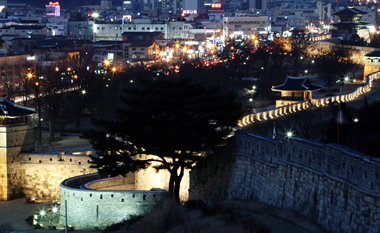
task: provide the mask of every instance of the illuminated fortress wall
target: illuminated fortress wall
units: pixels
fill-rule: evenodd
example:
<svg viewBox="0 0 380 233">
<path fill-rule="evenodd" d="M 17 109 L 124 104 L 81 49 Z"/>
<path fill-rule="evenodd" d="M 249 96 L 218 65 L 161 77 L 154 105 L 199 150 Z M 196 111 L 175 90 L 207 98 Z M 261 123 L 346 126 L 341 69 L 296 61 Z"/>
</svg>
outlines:
<svg viewBox="0 0 380 233">
<path fill-rule="evenodd" d="M 62 182 L 61 187 L 61 206 L 60 210 L 61 216 L 65 215 L 65 200 L 67 204 L 68 225 L 79 227 L 89 228 L 98 227 L 103 228 L 114 223 L 120 222 L 132 215 L 140 215 L 149 211 L 155 203 L 165 195 L 167 195 L 166 191 L 157 189 L 149 191 L 150 190 L 98 190 L 88 188 L 101 187 L 107 184 L 118 186 L 122 183 L 130 183 L 130 178 L 122 182 L 120 177 L 100 179 L 103 177 L 97 174 L 89 174 L 70 178 Z M 65 218 L 61 217 L 60 222 L 61 226 L 65 224 Z M 101 184 L 97 184 L 100 180 Z"/>
<path fill-rule="evenodd" d="M 15 122 L 11 125 L 0 126 L 0 200 L 9 200 L 21 196 L 21 187 L 19 186 L 19 182 L 21 179 L 21 175 L 19 174 L 20 164 L 20 156 L 19 156 L 22 151 L 28 151 L 34 149 L 34 139 L 33 135 L 34 131 L 30 125 L 25 124 L 21 122 Z M 7 121 L 23 121 L 23 119 L 7 119 Z"/>
<path fill-rule="evenodd" d="M 224 153 L 219 156 L 211 157 L 196 166 L 191 173 L 189 199 L 194 200 L 201 199 L 211 203 L 226 199 L 254 200 L 281 208 L 287 208 L 292 209 L 314 221 L 330 232 L 380 232 L 380 158 L 373 158 L 336 144 L 327 144 L 299 138 L 294 138 L 289 141 L 282 139 L 274 139 L 244 131 L 239 131 L 229 144 Z"/>
<path fill-rule="evenodd" d="M 19 188 L 17 189 L 21 191 L 22 196 L 29 197 L 33 199 L 35 198 L 55 201 L 59 201 L 60 197 L 60 183 L 64 180 L 71 177 L 96 172 L 96 169 L 90 168 L 90 158 L 86 155 L 67 155 L 47 154 L 25 153 L 20 155 L 20 162 L 18 166 L 12 167 L 9 169 L 16 171 L 18 180 L 13 179 L 14 186 Z"/>
<path fill-rule="evenodd" d="M 166 170 L 161 170 L 157 172 L 151 165 L 147 169 L 136 172 L 136 189 L 141 190 L 148 190 L 152 188 L 158 188 L 168 190 L 169 188 L 169 183 L 170 173 Z M 189 170 L 185 170 L 180 186 L 180 197 L 181 201 L 188 201 L 189 179 Z M 137 159 L 141 158 L 142 159 L 148 159 L 148 158 L 152 159 L 155 157 L 151 155 L 138 155 Z"/>
</svg>

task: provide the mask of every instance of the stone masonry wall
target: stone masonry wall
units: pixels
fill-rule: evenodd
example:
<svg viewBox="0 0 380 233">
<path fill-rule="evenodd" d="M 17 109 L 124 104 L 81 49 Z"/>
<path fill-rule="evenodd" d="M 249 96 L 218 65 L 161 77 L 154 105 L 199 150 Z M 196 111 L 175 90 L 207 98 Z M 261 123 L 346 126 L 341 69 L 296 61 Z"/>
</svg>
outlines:
<svg viewBox="0 0 380 233">
<path fill-rule="evenodd" d="M 75 179 L 80 179 L 82 180 L 91 179 L 91 174 L 88 175 L 73 177 L 62 182 L 61 187 L 60 223 L 64 226 L 65 220 L 64 216 L 65 214 L 65 202 L 67 202 L 67 218 L 68 225 L 93 229 L 93 227 L 98 227 L 103 228 L 114 223 L 120 222 L 132 215 L 140 215 L 149 211 L 157 201 L 167 194 L 167 192 L 163 190 L 150 191 L 134 190 L 123 191 L 111 190 L 93 190 L 82 187 L 85 186 L 89 186 L 84 183 L 79 187 L 70 187 L 70 183 L 75 183 Z"/>
<path fill-rule="evenodd" d="M 56 201 L 60 201 L 60 183 L 64 180 L 70 177 L 96 172 L 96 170 L 89 167 L 90 166 L 89 162 L 90 158 L 87 156 L 69 155 L 45 154 L 28 153 L 20 154 L 20 163 L 10 164 L 8 173 L 11 174 L 12 184 L 11 190 L 21 192 L 22 196 L 29 197 L 33 199 L 35 198 Z"/>
<path fill-rule="evenodd" d="M 224 153 L 217 157 L 212 157 L 196 166 L 191 173 L 189 200 L 200 199 L 212 202 L 224 199 L 233 199 L 254 200 L 282 208 L 290 208 L 302 214 L 318 223 L 327 230 L 333 232 L 380 232 L 380 159 L 370 157 L 336 144 L 326 144 L 298 138 L 294 138 L 289 141 L 282 139 L 273 139 L 243 131 L 238 131 L 236 135 L 230 142 Z"/>
<path fill-rule="evenodd" d="M 158 172 L 151 166 L 146 169 L 136 172 L 136 182 L 135 184 L 136 190 L 149 190 L 153 188 L 158 188 L 166 190 L 170 189 L 169 188 L 169 183 L 170 173 L 166 170 L 159 170 Z M 190 181 L 189 170 L 185 170 L 184 175 L 181 182 L 180 189 L 180 197 L 181 201 L 187 201 L 188 199 L 189 185 Z M 144 159 L 148 158 L 153 158 L 153 155 L 138 155 L 140 156 L 144 156 Z"/>
<path fill-rule="evenodd" d="M 4 126 L 0 126 L 0 200 L 8 200 L 22 196 L 21 187 L 17 185 L 20 175 L 18 171 L 20 163 L 20 158 L 19 156 L 20 152 L 30 151 L 34 148 L 34 144 L 33 135 L 34 130 L 31 125 L 20 123 L 18 124 L 8 125 Z"/>
</svg>

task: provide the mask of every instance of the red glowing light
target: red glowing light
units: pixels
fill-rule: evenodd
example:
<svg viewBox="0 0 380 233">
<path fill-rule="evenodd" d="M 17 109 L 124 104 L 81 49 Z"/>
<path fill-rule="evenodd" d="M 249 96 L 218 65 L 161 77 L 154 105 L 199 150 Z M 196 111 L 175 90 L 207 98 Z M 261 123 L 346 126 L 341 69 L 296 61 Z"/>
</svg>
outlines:
<svg viewBox="0 0 380 233">
<path fill-rule="evenodd" d="M 211 8 L 221 8 L 222 6 L 222 4 L 220 3 L 212 3 L 211 6 Z"/>
</svg>

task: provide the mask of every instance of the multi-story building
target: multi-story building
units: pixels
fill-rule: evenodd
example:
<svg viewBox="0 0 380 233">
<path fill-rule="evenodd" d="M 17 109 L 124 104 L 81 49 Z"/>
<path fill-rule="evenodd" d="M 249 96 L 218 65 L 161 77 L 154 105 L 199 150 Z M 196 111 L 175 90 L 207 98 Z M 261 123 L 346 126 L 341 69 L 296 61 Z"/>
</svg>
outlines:
<svg viewBox="0 0 380 233">
<path fill-rule="evenodd" d="M 0 28 L 0 36 L 9 35 L 17 35 L 17 37 L 26 38 L 46 38 L 46 37 L 51 35 L 50 32 L 49 28 L 45 26 L 35 26 L 15 25 L 10 25 L 12 26 L 8 26 Z"/>
<path fill-rule="evenodd" d="M 159 50 L 159 45 L 153 40 L 130 40 L 123 42 L 123 48 L 124 60 L 127 61 L 136 61 L 147 60 L 145 61 L 152 60 L 158 58 Z"/>
<path fill-rule="evenodd" d="M 121 33 L 128 32 L 138 32 L 142 33 L 149 32 L 163 32 L 166 36 L 167 28 L 167 24 L 163 23 L 138 23 L 116 24 L 99 24 L 92 21 L 90 23 L 93 30 L 93 41 L 108 40 L 122 40 Z"/>
<path fill-rule="evenodd" d="M 246 37 L 250 38 L 251 36 L 255 35 L 259 36 L 262 40 L 266 40 L 271 30 L 270 21 L 269 16 L 243 16 L 241 17 L 223 17 L 223 33 L 225 40 L 229 37 L 234 37 L 239 40 Z"/>
<path fill-rule="evenodd" d="M 68 37 L 73 40 L 77 39 L 81 39 L 88 40 L 86 39 L 92 40 L 93 38 L 93 25 L 91 22 L 93 21 L 88 21 L 82 20 L 84 21 L 70 21 L 68 22 L 69 32 Z"/>
<path fill-rule="evenodd" d="M 48 21 L 45 25 L 51 30 L 51 35 L 54 36 L 63 36 L 68 37 L 68 33 L 69 29 L 68 19 L 62 18 L 49 18 L 49 23 Z"/>
<path fill-rule="evenodd" d="M 184 38 L 184 24 L 186 24 L 186 21 L 169 21 L 168 23 L 168 27 L 167 34 L 168 34 L 167 38 L 170 39 L 180 39 Z"/>
</svg>

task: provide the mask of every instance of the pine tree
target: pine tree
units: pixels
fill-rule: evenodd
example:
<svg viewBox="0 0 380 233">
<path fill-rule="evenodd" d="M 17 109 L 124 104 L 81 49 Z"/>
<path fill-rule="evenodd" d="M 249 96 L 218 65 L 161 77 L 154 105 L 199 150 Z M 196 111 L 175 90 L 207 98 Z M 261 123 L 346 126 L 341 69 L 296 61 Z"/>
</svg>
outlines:
<svg viewBox="0 0 380 233">
<path fill-rule="evenodd" d="M 190 168 L 196 162 L 211 153 L 213 147 L 223 145 L 229 135 L 233 132 L 233 128 L 242 114 L 240 103 L 235 101 L 237 97 L 236 92 L 228 92 L 220 95 L 217 88 L 207 88 L 199 83 L 194 83 L 189 79 L 183 79 L 176 81 L 152 81 L 140 80 L 142 87 L 125 90 L 126 97 L 121 97 L 122 102 L 126 104 L 125 108 L 116 109 L 117 121 L 94 120 L 94 124 L 103 129 L 97 131 L 93 130 L 86 133 L 84 137 L 88 139 L 97 151 L 98 157 L 92 156 L 92 167 L 97 168 L 100 174 L 117 175 L 123 175 L 150 166 L 153 161 L 159 164 L 154 166 L 157 170 L 164 169 L 170 171 L 169 192 L 173 198 L 179 201 L 179 195 L 180 183 L 186 168 Z M 138 154 L 145 154 L 156 155 L 155 159 L 135 159 Z"/>
</svg>

